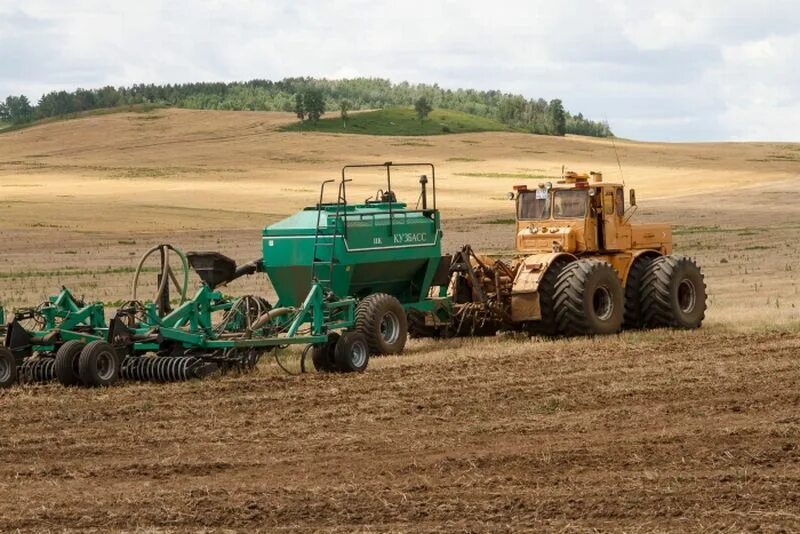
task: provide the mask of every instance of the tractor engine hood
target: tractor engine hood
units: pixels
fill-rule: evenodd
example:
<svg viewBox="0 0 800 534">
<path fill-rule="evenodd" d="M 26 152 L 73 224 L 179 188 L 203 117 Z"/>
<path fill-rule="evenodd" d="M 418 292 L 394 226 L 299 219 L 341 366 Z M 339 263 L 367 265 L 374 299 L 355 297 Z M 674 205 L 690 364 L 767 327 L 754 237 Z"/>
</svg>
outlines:
<svg viewBox="0 0 800 534">
<path fill-rule="evenodd" d="M 541 224 L 532 224 L 522 228 L 518 231 L 517 238 L 517 250 L 523 251 L 548 253 L 551 252 L 567 252 L 572 253 L 576 251 L 577 247 L 577 234 L 575 230 L 572 226 L 558 225 L 548 225 L 546 221 Z"/>
</svg>

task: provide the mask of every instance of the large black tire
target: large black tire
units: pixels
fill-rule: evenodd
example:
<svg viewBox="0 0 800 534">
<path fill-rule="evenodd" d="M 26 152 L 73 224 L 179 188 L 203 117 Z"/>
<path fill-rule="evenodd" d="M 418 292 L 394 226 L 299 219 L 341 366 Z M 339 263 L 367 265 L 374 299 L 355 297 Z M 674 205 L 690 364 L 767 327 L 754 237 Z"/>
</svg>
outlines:
<svg viewBox="0 0 800 534">
<path fill-rule="evenodd" d="M 85 344 L 75 340 L 66 341 L 56 352 L 54 367 L 54 372 L 57 379 L 63 386 L 75 386 L 81 383 L 79 372 L 79 362 L 80 356 Z"/>
<path fill-rule="evenodd" d="M 311 352 L 312 361 L 317 372 L 332 372 L 336 370 L 335 349 L 337 343 L 340 337 L 339 333 L 330 333 L 327 342 L 313 345 Z"/>
<path fill-rule="evenodd" d="M 568 265 L 563 269 L 556 282 L 555 295 L 556 317 L 559 333 L 568 336 L 593 335 L 605 335 L 617 333 L 621 329 L 624 310 L 623 290 L 616 272 L 608 263 L 589 259 L 581 259 Z"/>
<path fill-rule="evenodd" d="M 644 275 L 642 286 L 641 302 L 644 322 L 647 327 L 666 327 L 688 329 L 699 328 L 704 320 L 706 307 L 706 287 L 703 275 L 699 267 L 691 258 L 680 256 L 665 256 L 656 259 L 650 263 Z"/>
<path fill-rule="evenodd" d="M 335 354 L 336 370 L 343 372 L 363 372 L 367 367 L 370 353 L 368 343 L 366 338 L 362 333 L 355 332 L 345 332 L 339 339 L 335 347 Z"/>
<path fill-rule="evenodd" d="M 567 257 L 559 257 L 552 263 L 548 267 L 539 284 L 538 289 L 541 316 L 541 320 L 531 323 L 529 331 L 533 334 L 552 337 L 559 335 L 558 324 L 556 318 L 556 305 L 555 301 L 556 283 L 560 274 L 566 266 L 570 263 L 571 259 Z"/>
<path fill-rule="evenodd" d="M 81 353 L 79 360 L 79 374 L 81 381 L 85 386 L 92 387 L 102 387 L 114 385 L 118 381 L 120 374 L 121 361 L 114 347 L 105 341 L 99 340 L 91 342 L 85 346 Z"/>
<path fill-rule="evenodd" d="M 644 327 L 644 318 L 641 305 L 642 285 L 645 272 L 655 258 L 652 256 L 640 256 L 634 262 L 629 271 L 625 288 L 625 301 L 623 325 L 623 329 L 640 329 Z"/>
<path fill-rule="evenodd" d="M 382 293 L 374 293 L 361 300 L 356 309 L 355 331 L 361 333 L 367 341 L 371 354 L 378 355 L 388 355 L 401 353 L 405 346 L 408 335 L 408 324 L 405 310 L 399 301 L 393 296 Z"/>
<path fill-rule="evenodd" d="M 11 351 L 5 347 L 0 347 L 0 389 L 5 389 L 11 387 L 17 382 L 18 376 L 18 369 L 16 363 L 16 359 Z"/>
</svg>

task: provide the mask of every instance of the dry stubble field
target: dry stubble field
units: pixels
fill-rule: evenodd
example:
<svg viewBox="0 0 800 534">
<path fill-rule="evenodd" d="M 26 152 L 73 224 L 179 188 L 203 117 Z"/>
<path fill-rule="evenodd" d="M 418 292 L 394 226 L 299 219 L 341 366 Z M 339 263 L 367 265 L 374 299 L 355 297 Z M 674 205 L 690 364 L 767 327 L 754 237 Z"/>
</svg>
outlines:
<svg viewBox="0 0 800 534">
<path fill-rule="evenodd" d="M 662 144 L 617 142 L 628 186 L 637 188 L 640 221 L 673 221 L 678 252 L 696 257 L 705 269 L 710 298 L 706 326 L 698 332 L 635 332 L 598 340 L 489 339 L 411 342 L 405 356 L 373 360 L 364 376 L 287 376 L 267 360 L 255 375 L 164 386 L 129 384 L 103 391 L 66 390 L 54 385 L 22 387 L 0 393 L 0 495 L 0 530 L 257 530 L 587 530 L 800 529 L 800 397 L 797 242 L 800 146 L 783 144 Z M 165 240 L 186 249 L 216 249 L 242 261 L 259 256 L 259 228 L 314 201 L 320 180 L 335 176 L 346 162 L 434 161 L 448 249 L 470 242 L 479 250 L 504 253 L 511 247 L 512 204 L 502 199 L 513 183 L 537 183 L 568 169 L 603 171 L 609 180 L 619 173 L 609 141 L 583 138 L 559 139 L 508 133 L 402 138 L 279 133 L 274 128 L 292 118 L 279 114 L 161 110 L 69 121 L 0 135 L 0 302 L 9 307 L 36 303 L 63 284 L 110 305 L 128 297 L 131 270 L 143 249 Z M 271 294 L 266 281 L 253 277 L 230 290 Z M 357 181 L 351 191 L 357 199 L 372 192 Z M 414 202 L 413 177 L 400 195 Z"/>
</svg>

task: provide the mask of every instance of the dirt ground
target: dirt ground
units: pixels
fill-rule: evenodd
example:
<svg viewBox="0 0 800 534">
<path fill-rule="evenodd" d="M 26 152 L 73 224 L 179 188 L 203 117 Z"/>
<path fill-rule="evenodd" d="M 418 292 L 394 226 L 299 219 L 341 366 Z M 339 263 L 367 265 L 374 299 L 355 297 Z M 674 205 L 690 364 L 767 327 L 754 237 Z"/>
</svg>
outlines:
<svg viewBox="0 0 800 534">
<path fill-rule="evenodd" d="M 505 338 L 411 342 L 404 356 L 373 359 L 367 372 L 360 376 L 286 375 L 268 358 L 256 374 L 169 385 L 127 384 L 107 390 L 72 390 L 52 384 L 17 387 L 0 393 L 0 504 L 0 531 L 165 531 L 453 531 L 560 530 L 573 531 L 800 530 L 800 331 L 798 261 L 800 146 L 784 144 L 665 144 L 616 142 L 627 185 L 637 188 L 639 211 L 633 220 L 674 222 L 677 253 L 695 256 L 706 274 L 710 304 L 704 329 L 693 332 L 629 332 L 613 338 L 551 341 Z M 479 251 L 511 252 L 513 207 L 503 196 L 514 183 L 535 184 L 561 174 L 561 168 L 603 171 L 608 180 L 620 177 L 615 153 L 607 140 L 545 137 L 503 133 L 401 138 L 280 133 L 274 129 L 292 118 L 282 114 L 163 110 L 69 121 L 0 135 L 0 303 L 10 308 L 37 303 L 63 285 L 110 306 L 129 297 L 132 269 L 144 249 L 167 240 L 187 250 L 218 250 L 244 262 L 260 256 L 260 228 L 314 201 L 320 180 L 335 176 L 345 162 L 434 161 L 447 251 L 469 242 Z M 230 290 L 272 295 L 265 279 L 253 276 Z M 400 198 L 416 201 L 415 175 L 397 175 Z M 374 182 L 358 176 L 351 193 L 357 198 L 374 194 Z M 297 352 L 281 356 L 296 365 Z"/>
<path fill-rule="evenodd" d="M 0 395 L 1 462 L 0 475 L 0 516 L 4 530 L 192 530 L 465 531 L 556 530 L 797 530 L 800 526 L 800 429 L 797 358 L 800 340 L 791 334 L 730 334 L 702 331 L 690 333 L 661 332 L 594 341 L 548 342 L 477 340 L 413 343 L 405 356 L 376 360 L 363 376 L 306 375 L 299 378 L 278 375 L 271 366 L 257 375 L 169 385 L 129 385 L 104 391 L 66 390 L 55 385 L 17 389 Z"/>
</svg>

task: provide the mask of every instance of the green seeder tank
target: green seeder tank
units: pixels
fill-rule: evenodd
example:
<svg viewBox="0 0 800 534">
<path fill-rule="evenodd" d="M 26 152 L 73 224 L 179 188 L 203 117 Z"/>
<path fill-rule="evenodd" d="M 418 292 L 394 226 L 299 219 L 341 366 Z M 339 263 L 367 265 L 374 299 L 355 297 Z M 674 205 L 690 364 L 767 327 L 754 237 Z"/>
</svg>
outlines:
<svg viewBox="0 0 800 534">
<path fill-rule="evenodd" d="M 362 298 L 374 293 L 384 293 L 394 296 L 406 307 L 431 309 L 426 304 L 431 286 L 446 283 L 450 257 L 442 258 L 440 214 L 435 205 L 435 179 L 431 165 L 433 203 L 428 207 L 427 176 L 420 176 L 421 195 L 421 210 L 397 201 L 391 187 L 390 169 L 397 165 L 385 164 L 387 176 L 387 189 L 378 198 L 359 204 L 348 204 L 345 198 L 346 170 L 357 166 L 345 167 L 339 187 L 339 202 L 323 204 L 321 191 L 319 203 L 263 229 L 263 265 L 279 297 L 278 306 L 299 306 L 307 294 L 310 280 L 316 279 L 336 295 Z"/>
</svg>

